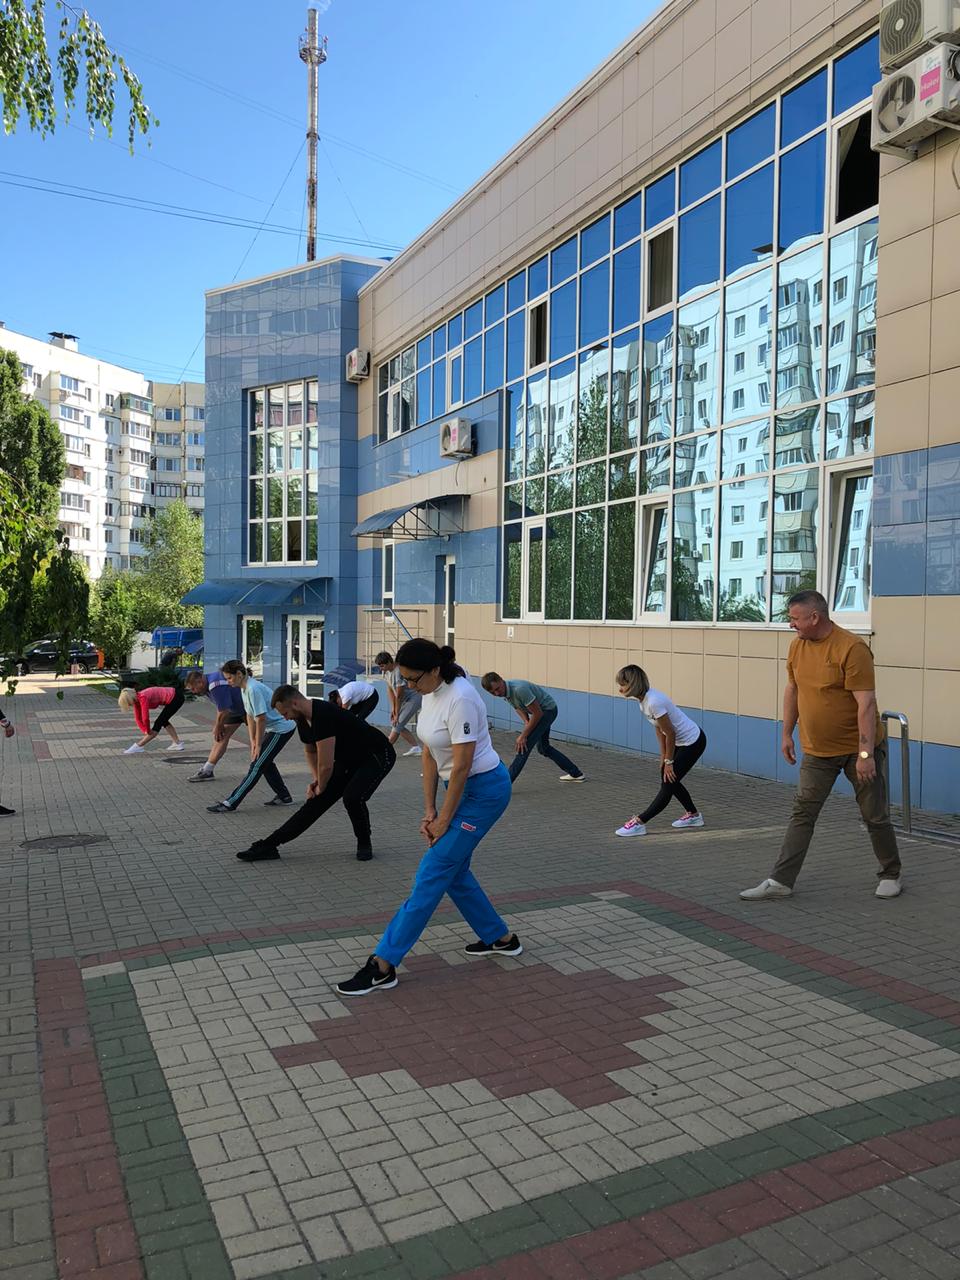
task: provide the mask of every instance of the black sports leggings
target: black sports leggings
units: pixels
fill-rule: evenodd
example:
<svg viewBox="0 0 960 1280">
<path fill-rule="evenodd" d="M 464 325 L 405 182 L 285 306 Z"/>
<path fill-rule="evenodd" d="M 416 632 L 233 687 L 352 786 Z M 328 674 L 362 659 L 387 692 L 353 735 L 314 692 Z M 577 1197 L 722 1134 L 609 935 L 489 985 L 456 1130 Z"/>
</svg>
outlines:
<svg viewBox="0 0 960 1280">
<path fill-rule="evenodd" d="M 673 797 L 683 806 L 686 812 L 697 812 L 696 806 L 680 780 L 691 770 L 703 753 L 707 744 L 705 733 L 701 730 L 698 739 L 692 744 L 682 747 L 675 747 L 673 767 L 676 781 L 671 783 L 662 780 L 661 788 L 654 800 L 643 813 L 638 815 L 641 822 L 645 823 L 664 810 Z"/>
<path fill-rule="evenodd" d="M 157 733 L 168 725 L 171 719 L 184 704 L 184 692 L 178 688 L 172 701 L 162 707 L 154 722 L 152 732 Z"/>
</svg>

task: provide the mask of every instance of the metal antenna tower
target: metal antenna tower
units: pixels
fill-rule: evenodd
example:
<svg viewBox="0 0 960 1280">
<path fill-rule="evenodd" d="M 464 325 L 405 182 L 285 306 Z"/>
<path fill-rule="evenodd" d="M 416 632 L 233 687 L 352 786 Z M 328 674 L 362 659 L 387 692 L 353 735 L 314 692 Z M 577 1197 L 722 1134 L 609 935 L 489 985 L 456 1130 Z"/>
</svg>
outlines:
<svg viewBox="0 0 960 1280">
<path fill-rule="evenodd" d="M 299 39 L 299 56 L 308 68 L 308 125 L 306 134 L 308 159 L 307 196 L 308 229 L 307 234 L 306 261 L 311 262 L 316 259 L 317 191 L 318 107 L 318 67 L 327 60 L 327 38 L 318 36 L 318 9 L 308 8 L 307 31 Z"/>
</svg>

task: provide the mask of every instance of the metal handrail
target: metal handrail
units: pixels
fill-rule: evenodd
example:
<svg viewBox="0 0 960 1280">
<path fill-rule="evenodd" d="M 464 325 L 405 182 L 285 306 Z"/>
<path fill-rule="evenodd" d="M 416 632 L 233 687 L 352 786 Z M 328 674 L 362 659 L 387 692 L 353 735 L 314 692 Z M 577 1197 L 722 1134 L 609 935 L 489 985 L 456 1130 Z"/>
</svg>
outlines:
<svg viewBox="0 0 960 1280">
<path fill-rule="evenodd" d="M 887 721 L 893 719 L 900 723 L 900 750 L 901 772 L 901 806 L 902 828 L 908 835 L 912 830 L 912 816 L 909 754 L 910 750 L 909 724 L 907 715 L 899 712 L 885 711 L 880 714 L 885 727 Z M 884 780 L 889 800 L 889 748 L 884 754 Z"/>
<path fill-rule="evenodd" d="M 379 614 L 384 622 L 390 620 L 394 621 L 403 632 L 407 639 L 415 639 L 401 619 L 397 610 L 391 607 L 368 607 L 361 611 L 366 614 Z M 422 609 L 408 609 L 404 612 L 420 615 L 426 611 Z"/>
</svg>

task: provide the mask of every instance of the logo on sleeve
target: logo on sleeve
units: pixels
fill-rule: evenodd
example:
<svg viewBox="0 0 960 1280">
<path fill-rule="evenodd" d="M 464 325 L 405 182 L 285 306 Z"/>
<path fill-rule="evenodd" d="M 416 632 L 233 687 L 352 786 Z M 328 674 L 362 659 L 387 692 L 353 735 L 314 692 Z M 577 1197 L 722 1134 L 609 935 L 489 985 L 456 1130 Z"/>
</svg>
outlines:
<svg viewBox="0 0 960 1280">
<path fill-rule="evenodd" d="M 474 832 L 477 830 L 476 826 L 468 823 L 464 821 L 461 824 L 461 829 L 468 832 Z"/>
<path fill-rule="evenodd" d="M 471 728 L 470 723 L 465 721 L 463 725 L 463 730 L 464 734 L 468 734 L 471 732 Z"/>
</svg>

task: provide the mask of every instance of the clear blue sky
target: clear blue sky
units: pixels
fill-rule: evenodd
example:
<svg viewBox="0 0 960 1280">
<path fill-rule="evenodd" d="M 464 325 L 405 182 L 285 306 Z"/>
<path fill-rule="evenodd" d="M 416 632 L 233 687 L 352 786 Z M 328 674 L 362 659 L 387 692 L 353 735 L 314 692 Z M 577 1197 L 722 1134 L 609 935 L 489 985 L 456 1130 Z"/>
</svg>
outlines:
<svg viewBox="0 0 960 1280">
<path fill-rule="evenodd" d="M 307 0 L 169 0 L 149 6 L 122 0 L 91 0 L 90 11 L 140 76 L 160 125 L 130 158 L 119 118 L 113 140 L 90 139 L 78 119 L 43 142 L 24 127 L 0 141 L 0 179 L 19 175 L 254 220 L 278 224 L 295 230 L 293 235 L 275 234 L 244 229 L 159 215 L 0 184 L 0 318 L 9 328 L 41 337 L 54 328 L 79 334 L 81 350 L 169 381 L 181 374 L 202 380 L 202 334 L 204 289 L 303 262 L 305 155 L 298 156 L 305 128 L 306 73 L 296 47 L 306 21 Z M 654 11 L 659 0 L 487 0 L 482 6 L 444 0 L 332 0 L 320 17 L 320 30 L 329 36 L 329 60 L 320 70 L 319 232 L 398 247 L 409 243 Z M 343 248 L 376 257 L 393 251 L 320 239 L 318 256 Z"/>
</svg>

